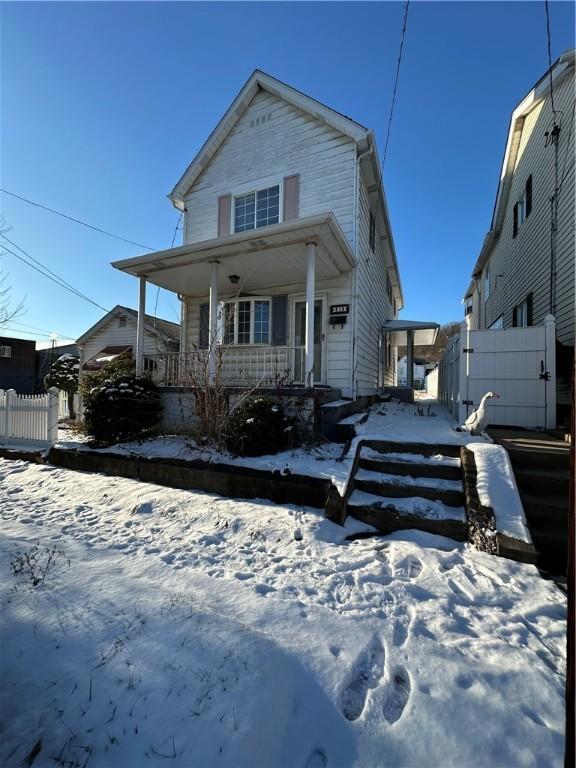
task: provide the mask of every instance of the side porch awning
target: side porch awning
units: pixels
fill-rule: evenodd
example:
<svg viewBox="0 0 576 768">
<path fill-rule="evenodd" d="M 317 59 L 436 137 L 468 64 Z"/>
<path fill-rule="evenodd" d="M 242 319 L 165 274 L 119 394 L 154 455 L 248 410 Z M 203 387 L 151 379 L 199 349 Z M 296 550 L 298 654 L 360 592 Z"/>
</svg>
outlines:
<svg viewBox="0 0 576 768">
<path fill-rule="evenodd" d="M 391 342 L 393 346 L 409 346 L 411 341 L 413 346 L 429 346 L 435 343 L 439 327 L 439 323 L 421 321 L 399 320 L 390 320 L 385 323 L 381 331 L 391 333 Z"/>
<path fill-rule="evenodd" d="M 112 266 L 131 275 L 146 278 L 147 282 L 193 298 L 207 297 L 211 283 L 211 263 L 220 263 L 217 289 L 219 295 L 237 293 L 241 290 L 263 290 L 281 285 L 301 284 L 306 281 L 307 263 L 307 244 L 314 243 L 316 247 L 315 275 L 317 279 L 336 277 L 351 270 L 356 263 L 351 247 L 332 213 L 296 219 L 260 229 L 246 231 L 149 254 L 144 256 L 113 262 Z"/>
<path fill-rule="evenodd" d="M 429 346 L 435 343 L 439 327 L 439 324 L 431 322 L 402 320 L 391 320 L 384 324 L 382 331 L 390 333 L 392 346 L 406 346 L 407 350 L 407 384 L 410 389 L 413 389 L 414 379 L 414 346 Z"/>
</svg>

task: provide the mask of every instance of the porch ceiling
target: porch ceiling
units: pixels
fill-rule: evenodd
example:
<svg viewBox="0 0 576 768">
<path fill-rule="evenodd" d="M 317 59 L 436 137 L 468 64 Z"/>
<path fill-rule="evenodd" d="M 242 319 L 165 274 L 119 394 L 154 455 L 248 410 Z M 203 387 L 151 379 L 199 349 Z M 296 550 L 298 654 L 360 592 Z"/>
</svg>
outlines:
<svg viewBox="0 0 576 768">
<path fill-rule="evenodd" d="M 407 346 L 407 335 L 408 331 L 413 331 L 413 342 L 415 346 L 423 346 L 434 345 L 439 327 L 439 324 L 431 322 L 402 320 L 391 320 L 384 324 L 382 330 L 391 333 L 391 342 L 393 346 Z"/>
<path fill-rule="evenodd" d="M 190 297 L 205 297 L 209 292 L 211 262 L 220 261 L 218 292 L 224 294 L 260 290 L 278 285 L 303 284 L 306 279 L 306 244 L 312 242 L 317 244 L 316 265 L 316 279 L 336 277 L 352 269 L 356 262 L 352 251 L 333 214 L 327 213 L 236 234 L 157 252 L 140 257 L 114 262 L 112 266 L 133 276 L 146 276 L 148 282 Z M 236 285 L 230 282 L 229 275 L 238 275 L 240 279 Z"/>
</svg>

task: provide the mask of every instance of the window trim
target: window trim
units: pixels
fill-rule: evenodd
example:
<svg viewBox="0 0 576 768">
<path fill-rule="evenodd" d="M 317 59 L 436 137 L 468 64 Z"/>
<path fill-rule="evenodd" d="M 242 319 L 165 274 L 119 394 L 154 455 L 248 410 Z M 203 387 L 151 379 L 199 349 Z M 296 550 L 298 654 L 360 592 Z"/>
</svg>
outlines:
<svg viewBox="0 0 576 768">
<path fill-rule="evenodd" d="M 267 295 L 265 296 L 237 297 L 224 299 L 219 302 L 218 343 L 227 347 L 256 347 L 271 346 L 272 330 L 272 297 Z M 269 307 L 268 318 L 268 337 L 267 341 L 255 342 L 254 337 L 255 315 L 255 302 L 267 302 Z M 250 341 L 238 343 L 239 302 L 250 302 Z M 225 342 L 225 305 L 234 305 L 234 337 L 233 341 Z"/>
<path fill-rule="evenodd" d="M 276 176 L 271 178 L 258 180 L 247 185 L 233 189 L 230 193 L 231 197 L 230 220 L 230 234 L 238 234 L 235 229 L 235 202 L 237 198 L 250 194 L 265 190 L 275 186 L 279 186 L 279 211 L 278 224 L 283 223 L 284 203 L 284 177 L 278 177 Z M 245 231 L 256 231 L 259 229 L 266 229 L 266 227 L 255 228 L 254 230 L 242 230 Z"/>
<path fill-rule="evenodd" d="M 12 345 L 0 345 L 0 358 L 11 359 L 12 357 Z M 8 354 L 5 354 L 7 350 Z"/>
</svg>

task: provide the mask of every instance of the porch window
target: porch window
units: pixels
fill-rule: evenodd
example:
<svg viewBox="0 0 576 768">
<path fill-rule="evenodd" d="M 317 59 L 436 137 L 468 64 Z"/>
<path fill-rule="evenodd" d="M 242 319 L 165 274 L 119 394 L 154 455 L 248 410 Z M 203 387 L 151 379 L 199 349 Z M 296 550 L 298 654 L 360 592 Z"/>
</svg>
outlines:
<svg viewBox="0 0 576 768">
<path fill-rule="evenodd" d="M 241 299 L 224 302 L 221 309 L 222 326 L 222 342 L 226 345 L 270 344 L 270 336 L 271 299 Z"/>
<path fill-rule="evenodd" d="M 272 187 L 243 195 L 238 196 L 234 198 L 234 232 L 241 232 L 271 225 L 279 222 L 279 201 L 280 193 L 279 184 Z"/>
</svg>

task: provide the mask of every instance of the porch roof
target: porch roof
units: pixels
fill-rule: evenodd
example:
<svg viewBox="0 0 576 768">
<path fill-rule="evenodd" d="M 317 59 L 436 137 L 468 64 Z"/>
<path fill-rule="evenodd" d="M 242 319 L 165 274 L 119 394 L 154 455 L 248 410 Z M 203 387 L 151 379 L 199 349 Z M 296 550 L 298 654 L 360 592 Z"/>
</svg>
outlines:
<svg viewBox="0 0 576 768">
<path fill-rule="evenodd" d="M 421 321 L 399 320 L 389 320 L 384 325 L 382 330 L 391 333 L 392 337 L 391 341 L 394 346 L 407 346 L 407 331 L 413 331 L 413 342 L 415 346 L 423 346 L 434 345 L 439 327 L 439 323 Z"/>
<path fill-rule="evenodd" d="M 352 250 L 332 212 L 319 215 L 302 218 L 256 230 L 252 230 L 156 252 L 139 257 L 113 262 L 112 266 L 133 276 L 145 276 L 148 282 L 191 297 L 204 297 L 209 293 L 211 262 L 220 262 L 218 292 L 222 294 L 304 283 L 306 278 L 306 244 L 312 242 L 317 245 L 316 264 L 316 278 L 336 277 L 352 269 L 357 264 Z M 229 275 L 240 277 L 236 283 L 230 282 Z"/>
</svg>

